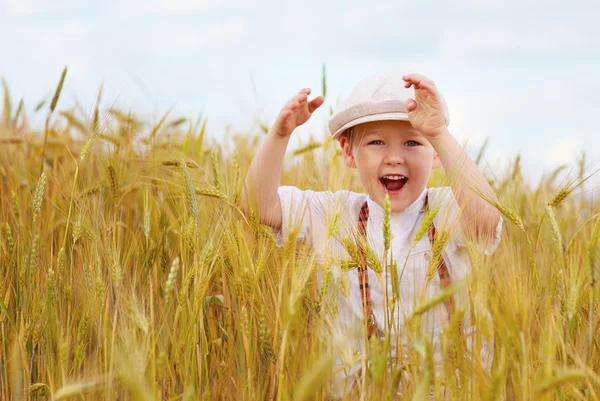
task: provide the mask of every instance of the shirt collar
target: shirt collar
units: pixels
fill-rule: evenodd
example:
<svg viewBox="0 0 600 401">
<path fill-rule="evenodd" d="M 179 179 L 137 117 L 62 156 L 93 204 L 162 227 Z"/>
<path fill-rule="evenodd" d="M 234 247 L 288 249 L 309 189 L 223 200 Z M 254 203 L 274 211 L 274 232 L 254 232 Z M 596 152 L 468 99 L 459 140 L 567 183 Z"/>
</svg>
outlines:
<svg viewBox="0 0 600 401">
<path fill-rule="evenodd" d="M 427 188 L 425 188 L 421 195 L 410 205 L 400 212 L 391 213 L 390 218 L 391 221 L 402 220 L 406 217 L 414 213 L 425 209 L 425 200 L 427 193 Z M 370 217 L 379 220 L 383 221 L 384 211 L 382 207 L 369 197 L 367 199 L 369 210 Z"/>
</svg>

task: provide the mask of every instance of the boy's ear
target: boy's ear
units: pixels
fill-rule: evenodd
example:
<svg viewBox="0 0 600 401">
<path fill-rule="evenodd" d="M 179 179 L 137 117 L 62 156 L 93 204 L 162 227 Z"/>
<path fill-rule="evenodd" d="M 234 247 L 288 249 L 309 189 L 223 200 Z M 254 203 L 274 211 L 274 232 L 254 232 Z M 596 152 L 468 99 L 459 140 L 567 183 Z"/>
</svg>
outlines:
<svg viewBox="0 0 600 401">
<path fill-rule="evenodd" d="M 434 157 L 432 163 L 432 169 L 436 169 L 442 166 L 441 160 L 438 154 L 434 150 Z"/>
<path fill-rule="evenodd" d="M 341 148 L 342 148 L 342 154 L 346 165 L 351 168 L 356 168 L 356 164 L 353 156 L 350 142 L 348 139 L 347 135 L 343 134 L 339 139 Z"/>
</svg>

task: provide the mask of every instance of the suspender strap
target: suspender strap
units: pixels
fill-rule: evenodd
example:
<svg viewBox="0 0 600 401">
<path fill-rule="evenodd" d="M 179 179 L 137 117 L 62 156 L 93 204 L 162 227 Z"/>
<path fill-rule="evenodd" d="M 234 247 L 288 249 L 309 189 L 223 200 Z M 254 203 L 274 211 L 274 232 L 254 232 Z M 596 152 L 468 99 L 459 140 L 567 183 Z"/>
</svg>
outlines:
<svg viewBox="0 0 600 401">
<path fill-rule="evenodd" d="M 438 275 L 440 279 L 441 288 L 445 289 L 452 284 L 452 280 L 450 276 L 448 268 L 444 259 L 442 255 L 440 255 L 438 263 L 437 268 Z M 428 230 L 428 236 L 430 241 L 432 252 L 436 236 L 436 229 L 432 221 L 432 223 Z M 446 308 L 449 316 L 454 312 L 455 306 L 454 297 L 450 297 L 445 303 Z M 425 205 L 427 211 L 429 208 L 428 201 L 428 196 L 425 197 Z"/>
<path fill-rule="evenodd" d="M 358 270 L 359 285 L 363 309 L 363 313 L 367 322 L 367 330 L 369 339 L 374 335 L 379 334 L 372 308 L 370 292 L 366 258 L 362 245 L 363 242 L 358 241 L 357 246 L 360 259 L 360 263 Z M 367 234 L 367 224 L 369 217 L 369 210 L 368 203 L 365 201 L 359 213 L 358 228 L 359 233 L 365 244 L 366 244 Z"/>
</svg>

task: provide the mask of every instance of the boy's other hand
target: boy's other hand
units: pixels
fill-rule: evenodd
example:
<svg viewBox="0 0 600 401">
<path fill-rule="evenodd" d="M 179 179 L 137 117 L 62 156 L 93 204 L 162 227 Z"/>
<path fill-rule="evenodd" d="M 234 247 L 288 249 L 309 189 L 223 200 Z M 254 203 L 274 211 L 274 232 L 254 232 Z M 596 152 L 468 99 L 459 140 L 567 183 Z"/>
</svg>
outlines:
<svg viewBox="0 0 600 401">
<path fill-rule="evenodd" d="M 412 126 L 428 138 L 435 138 L 447 130 L 443 101 L 434 83 L 425 76 L 418 74 L 408 74 L 403 76 L 406 89 L 414 85 L 415 99 L 407 99 L 406 106 L 410 122 Z"/>
<path fill-rule="evenodd" d="M 324 99 L 321 95 L 308 102 L 308 96 L 311 92 L 311 88 L 305 88 L 297 92 L 299 93 L 287 102 L 280 112 L 274 124 L 271 129 L 272 132 L 280 136 L 285 137 L 290 136 L 295 129 L 306 122 L 311 117 L 312 113 L 324 103 Z"/>
</svg>

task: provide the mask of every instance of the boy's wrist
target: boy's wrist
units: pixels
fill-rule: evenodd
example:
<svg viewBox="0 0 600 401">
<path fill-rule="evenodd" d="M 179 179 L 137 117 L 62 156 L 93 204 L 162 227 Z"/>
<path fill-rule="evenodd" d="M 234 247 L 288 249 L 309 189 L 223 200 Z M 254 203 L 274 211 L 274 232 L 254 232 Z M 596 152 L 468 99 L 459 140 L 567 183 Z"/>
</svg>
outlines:
<svg viewBox="0 0 600 401">
<path fill-rule="evenodd" d="M 448 141 L 449 139 L 453 139 L 453 137 L 448 128 L 443 128 L 440 132 L 435 135 L 434 135 L 427 137 L 427 138 L 430 143 L 436 150 L 438 146 L 443 146 L 443 143 Z"/>
<path fill-rule="evenodd" d="M 292 135 L 286 135 L 283 133 L 278 133 L 280 132 L 274 130 L 270 130 L 267 134 L 267 137 L 270 138 L 275 141 L 280 142 L 288 143 L 291 136 Z"/>
</svg>

